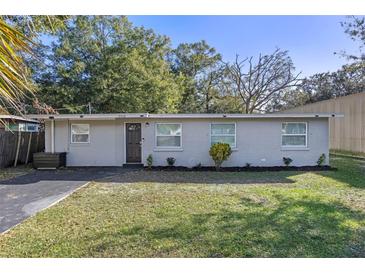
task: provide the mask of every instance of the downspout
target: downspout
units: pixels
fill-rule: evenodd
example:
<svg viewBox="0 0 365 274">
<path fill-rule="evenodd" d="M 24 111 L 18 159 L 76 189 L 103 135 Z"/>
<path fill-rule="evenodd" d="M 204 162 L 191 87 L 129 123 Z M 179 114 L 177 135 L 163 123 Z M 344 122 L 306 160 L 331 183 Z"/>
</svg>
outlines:
<svg viewBox="0 0 365 274">
<path fill-rule="evenodd" d="M 51 153 L 54 153 L 55 151 L 55 122 L 53 118 L 51 121 Z"/>
</svg>

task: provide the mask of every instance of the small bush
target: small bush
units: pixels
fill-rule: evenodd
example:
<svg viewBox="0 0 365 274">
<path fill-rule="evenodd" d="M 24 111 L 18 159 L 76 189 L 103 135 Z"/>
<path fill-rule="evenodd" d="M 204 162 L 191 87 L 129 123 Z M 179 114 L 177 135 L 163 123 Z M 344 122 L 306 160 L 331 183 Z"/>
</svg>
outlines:
<svg viewBox="0 0 365 274">
<path fill-rule="evenodd" d="M 174 166 L 174 165 L 176 161 L 176 159 L 172 157 L 169 157 L 166 159 L 168 166 Z"/>
<path fill-rule="evenodd" d="M 219 170 L 223 162 L 228 159 L 232 152 L 232 151 L 229 145 L 228 144 L 220 143 L 216 143 L 211 146 L 209 153 L 215 163 L 216 170 Z"/>
<path fill-rule="evenodd" d="M 323 153 L 322 153 L 317 161 L 317 165 L 320 166 L 321 166 L 325 163 L 326 157 L 327 156 Z"/>
<path fill-rule="evenodd" d="M 200 169 L 202 166 L 203 165 L 199 162 L 198 164 L 193 167 L 196 169 Z"/>
<path fill-rule="evenodd" d="M 149 154 L 146 160 L 147 162 L 148 168 L 152 168 L 153 162 L 153 158 L 152 154 Z"/>
<path fill-rule="evenodd" d="M 283 157 L 283 161 L 285 165 L 285 166 L 289 166 L 293 161 L 290 157 Z"/>
</svg>

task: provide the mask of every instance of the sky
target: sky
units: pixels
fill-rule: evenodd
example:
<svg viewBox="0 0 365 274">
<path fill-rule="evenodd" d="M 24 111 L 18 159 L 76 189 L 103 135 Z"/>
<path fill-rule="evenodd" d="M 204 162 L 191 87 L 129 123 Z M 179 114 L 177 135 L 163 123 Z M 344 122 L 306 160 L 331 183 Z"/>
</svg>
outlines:
<svg viewBox="0 0 365 274">
<path fill-rule="evenodd" d="M 136 25 L 151 28 L 157 33 L 166 35 L 171 38 L 172 46 L 176 47 L 179 43 L 205 40 L 220 53 L 225 61 L 233 61 L 238 53 L 242 58 L 261 54 L 270 54 L 277 48 L 288 51 L 298 72 L 302 72 L 302 76 L 308 76 L 320 72 L 335 71 L 348 62 L 346 59 L 333 53 L 345 50 L 350 53 L 359 53 L 359 44 L 351 40 L 349 36 L 345 34 L 340 22 L 348 19 L 343 16 L 128 16 L 129 20 Z"/>
</svg>

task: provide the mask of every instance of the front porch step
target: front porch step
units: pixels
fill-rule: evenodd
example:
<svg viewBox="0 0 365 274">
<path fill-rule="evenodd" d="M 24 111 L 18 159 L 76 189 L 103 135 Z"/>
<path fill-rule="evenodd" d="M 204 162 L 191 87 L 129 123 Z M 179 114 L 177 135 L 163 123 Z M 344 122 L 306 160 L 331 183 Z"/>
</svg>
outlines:
<svg viewBox="0 0 365 274">
<path fill-rule="evenodd" d="M 139 163 L 126 163 L 128 164 L 123 164 L 123 168 L 132 168 L 139 169 L 144 167 L 144 165 Z"/>
</svg>

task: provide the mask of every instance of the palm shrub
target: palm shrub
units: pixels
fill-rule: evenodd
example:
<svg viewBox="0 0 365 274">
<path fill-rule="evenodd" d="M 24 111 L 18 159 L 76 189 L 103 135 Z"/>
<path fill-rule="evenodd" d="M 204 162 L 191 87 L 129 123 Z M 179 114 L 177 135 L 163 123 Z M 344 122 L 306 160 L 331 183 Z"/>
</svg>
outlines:
<svg viewBox="0 0 365 274">
<path fill-rule="evenodd" d="M 168 164 L 168 166 L 172 167 L 173 166 L 174 166 L 176 159 L 172 157 L 168 157 L 166 160 Z"/>
<path fill-rule="evenodd" d="M 317 161 L 317 165 L 320 166 L 321 166 L 325 163 L 326 157 L 327 156 L 323 153 L 322 153 Z"/>
<path fill-rule="evenodd" d="M 218 171 L 220 168 L 223 162 L 228 159 L 232 152 L 231 148 L 229 144 L 221 143 L 217 143 L 212 145 L 209 151 L 209 153 L 215 163 L 216 170 Z"/>
<path fill-rule="evenodd" d="M 146 160 L 147 162 L 148 168 L 151 169 L 153 164 L 153 158 L 152 154 L 149 154 Z"/>
<path fill-rule="evenodd" d="M 283 161 L 286 167 L 287 166 L 288 167 L 293 161 L 290 157 L 283 157 Z"/>
</svg>

